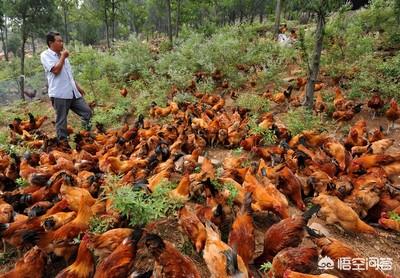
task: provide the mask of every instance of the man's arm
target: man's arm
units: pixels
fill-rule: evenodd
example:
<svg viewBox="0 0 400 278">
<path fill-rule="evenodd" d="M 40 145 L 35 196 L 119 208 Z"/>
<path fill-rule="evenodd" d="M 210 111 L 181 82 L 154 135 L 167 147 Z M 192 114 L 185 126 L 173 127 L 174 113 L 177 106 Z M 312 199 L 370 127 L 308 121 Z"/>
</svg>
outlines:
<svg viewBox="0 0 400 278">
<path fill-rule="evenodd" d="M 59 61 L 52 67 L 51 72 L 56 75 L 58 75 L 61 71 L 64 65 L 65 61 L 65 59 L 69 56 L 69 52 L 66 50 L 65 50 L 61 52 L 61 55 Z"/>
</svg>

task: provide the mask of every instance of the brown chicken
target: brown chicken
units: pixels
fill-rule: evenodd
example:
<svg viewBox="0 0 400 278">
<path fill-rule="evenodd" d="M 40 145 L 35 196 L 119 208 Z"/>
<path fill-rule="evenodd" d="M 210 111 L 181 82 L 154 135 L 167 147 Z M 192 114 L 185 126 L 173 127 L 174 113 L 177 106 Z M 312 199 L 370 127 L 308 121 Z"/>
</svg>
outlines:
<svg viewBox="0 0 400 278">
<path fill-rule="evenodd" d="M 390 102 L 390 106 L 388 110 L 385 113 L 385 115 L 389 122 L 387 132 L 391 131 L 390 130 L 390 123 L 392 123 L 391 129 L 392 128 L 394 128 L 394 122 L 400 118 L 400 111 L 398 107 L 398 104 L 394 98 L 392 98 Z"/>
<path fill-rule="evenodd" d="M 390 155 L 382 154 L 368 154 L 370 155 L 365 155 L 355 159 L 353 159 L 349 167 L 348 168 L 348 173 L 355 174 L 361 174 L 365 173 L 366 170 L 373 167 L 387 165 L 392 163 L 396 161 L 396 158 Z"/>
<path fill-rule="evenodd" d="M 200 274 L 196 266 L 190 258 L 181 254 L 170 242 L 162 240 L 158 235 L 152 234 L 148 234 L 145 238 L 145 244 L 147 248 L 155 260 L 154 268 L 153 272 L 155 277 L 159 277 L 184 278 L 201 278 Z"/>
<path fill-rule="evenodd" d="M 71 211 L 73 212 L 59 212 L 49 216 L 43 219 L 42 224 L 41 224 L 46 231 L 55 230 L 69 222 L 73 220 L 76 216 L 76 211 Z"/>
<path fill-rule="evenodd" d="M 4 201 L 0 199 L 0 223 L 2 223 L 3 224 L 12 222 L 14 211 L 13 207 L 11 205 Z"/>
<path fill-rule="evenodd" d="M 392 146 L 395 140 L 390 138 L 387 138 L 375 141 L 368 145 L 364 146 L 355 146 L 351 148 L 351 153 L 354 155 L 358 155 L 367 153 L 370 154 L 384 154 L 386 150 Z"/>
<path fill-rule="evenodd" d="M 57 274 L 56 278 L 67 278 L 71 277 L 78 278 L 90 278 L 94 272 L 95 266 L 95 262 L 92 254 L 89 249 L 89 238 L 86 234 L 81 241 L 79 247 L 77 257 L 74 263 L 69 266 Z"/>
<path fill-rule="evenodd" d="M 320 213 L 325 219 L 328 224 L 338 224 L 346 230 L 348 231 L 372 234 L 376 235 L 377 233 L 374 228 L 370 226 L 361 220 L 355 211 L 351 208 L 345 203 L 335 196 L 331 196 L 322 194 L 313 199 L 313 203 L 317 204 L 321 206 Z"/>
<path fill-rule="evenodd" d="M 299 215 L 284 219 L 277 223 L 272 225 L 266 232 L 264 236 L 264 247 L 263 252 L 260 256 L 255 259 L 255 264 L 258 266 L 266 262 L 271 262 L 276 254 L 282 250 L 288 247 L 297 247 L 302 241 L 305 235 L 305 227 L 308 221 L 313 215 L 319 211 L 320 207 L 318 206 L 314 206 L 300 216 Z"/>
<path fill-rule="evenodd" d="M 268 273 L 268 277 L 273 278 L 283 278 L 286 270 L 288 269 L 306 273 L 314 270 L 317 268 L 318 254 L 318 249 L 314 247 L 298 247 L 294 248 L 290 247 L 279 252 L 274 258 L 272 262 L 272 268 Z"/>
<path fill-rule="evenodd" d="M 252 135 L 248 137 L 240 142 L 240 145 L 244 150 L 249 151 L 254 147 L 258 145 L 262 138 L 262 136 L 257 134 L 256 135 Z"/>
<path fill-rule="evenodd" d="M 322 96 L 320 92 L 317 92 L 316 95 L 316 100 L 313 107 L 314 111 L 322 117 L 322 113 L 323 113 L 327 112 L 328 108 L 328 105 L 323 101 Z"/>
<path fill-rule="evenodd" d="M 373 110 L 373 115 L 372 120 L 374 119 L 378 111 L 383 108 L 384 104 L 384 102 L 380 96 L 379 94 L 375 94 L 371 97 L 372 98 L 368 100 L 367 105 L 367 106 Z"/>
<path fill-rule="evenodd" d="M 128 91 L 125 86 L 124 88 L 120 89 L 120 95 L 124 97 L 126 97 L 128 93 Z"/>
<path fill-rule="evenodd" d="M 354 146 L 364 146 L 368 144 L 368 141 L 366 137 L 366 121 L 364 120 L 359 120 L 351 127 L 349 133 L 344 142 L 344 146 L 345 146 L 347 150 L 349 150 Z"/>
<path fill-rule="evenodd" d="M 173 199 L 181 200 L 186 201 L 189 199 L 190 187 L 190 180 L 189 175 L 187 172 L 181 179 L 177 187 L 174 189 L 170 191 L 169 196 Z"/>
<path fill-rule="evenodd" d="M 86 200 L 82 197 L 80 204 L 79 210 L 75 219 L 68 223 L 62 226 L 58 229 L 54 231 L 50 231 L 44 234 L 31 233 L 30 236 L 32 238 L 38 238 L 38 245 L 47 252 L 53 251 L 57 256 L 63 256 L 67 261 L 74 252 L 74 248 L 70 245 L 70 241 L 77 236 L 82 233 L 86 232 L 89 226 L 89 220 L 92 215 L 92 210 L 87 204 Z"/>
<path fill-rule="evenodd" d="M 245 264 L 240 256 L 230 247 L 220 239 L 220 235 L 216 232 L 217 228 L 216 227 L 212 228 L 210 222 L 207 222 L 206 225 L 207 235 L 207 239 L 205 248 L 203 252 L 203 257 L 205 261 L 210 272 L 212 278 L 223 277 L 248 277 L 248 272 Z"/>
<path fill-rule="evenodd" d="M 254 226 L 251 206 L 252 198 L 251 193 L 246 193 L 245 199 L 241 209 L 239 213 L 236 217 L 233 223 L 229 236 L 228 243 L 232 248 L 232 249 L 237 251 L 237 254 L 241 257 L 247 268 L 253 257 L 255 252 L 255 241 Z"/>
<path fill-rule="evenodd" d="M 0 278 L 40 278 L 44 277 L 45 271 L 44 273 L 46 262 L 46 253 L 38 247 L 36 246 L 25 253 L 23 257 L 18 260 L 15 265 L 14 269 L 6 273 L 0 274 Z"/>
<path fill-rule="evenodd" d="M 164 108 L 157 106 L 158 105 L 154 102 L 152 102 L 151 105 L 149 113 L 151 117 L 157 118 L 161 117 L 165 117 L 169 115 L 171 112 L 171 108 L 172 107 L 168 106 Z"/>
<path fill-rule="evenodd" d="M 90 244 L 91 249 L 92 249 L 95 256 L 99 257 L 100 261 L 106 257 L 111 254 L 113 250 L 117 248 L 117 246 L 121 244 L 124 239 L 132 235 L 133 230 L 129 228 L 115 228 L 117 229 L 112 229 L 101 234 L 89 234 Z"/>
<path fill-rule="evenodd" d="M 254 201 L 252 204 L 252 209 L 256 211 L 270 210 L 277 214 L 283 218 L 289 217 L 288 203 L 286 197 L 280 192 L 277 189 L 272 183 L 261 184 L 257 179 L 257 178 L 250 173 L 245 175 L 245 180 L 243 186 L 247 192 L 252 192 Z"/>
<path fill-rule="evenodd" d="M 321 256 L 327 256 L 333 260 L 335 268 L 342 277 L 363 278 L 383 278 L 387 277 L 384 273 L 377 270 L 371 267 L 366 270 L 361 270 L 355 269 L 347 270 L 339 269 L 338 264 L 338 260 L 342 258 L 360 258 L 364 257 L 356 253 L 351 247 L 340 241 L 332 238 L 325 237 L 321 237 L 314 240 L 318 246 L 321 250 Z"/>
<path fill-rule="evenodd" d="M 93 278 L 123 278 L 127 277 L 131 271 L 137 251 L 137 245 L 141 238 L 144 230 L 139 229 L 135 229 L 130 237 L 124 239 L 121 243 L 108 257 L 103 260 L 97 265 L 95 274 Z"/>
<path fill-rule="evenodd" d="M 200 220 L 195 213 L 191 212 L 187 206 L 184 206 L 179 212 L 179 223 L 190 239 L 194 245 L 197 252 L 200 253 L 204 248 L 207 236 L 206 230 L 203 224 Z"/>
<path fill-rule="evenodd" d="M 305 205 L 302 198 L 302 194 L 301 190 L 302 190 L 301 182 L 289 168 L 285 166 L 283 169 L 278 172 L 278 186 L 287 197 L 288 195 L 291 199 L 300 210 L 304 210 L 305 209 Z"/>
</svg>

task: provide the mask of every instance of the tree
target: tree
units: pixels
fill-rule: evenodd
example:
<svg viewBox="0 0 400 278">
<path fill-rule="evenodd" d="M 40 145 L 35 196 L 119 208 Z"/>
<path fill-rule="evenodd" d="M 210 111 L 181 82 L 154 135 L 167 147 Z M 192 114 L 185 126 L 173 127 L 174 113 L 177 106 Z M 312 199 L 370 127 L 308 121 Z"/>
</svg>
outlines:
<svg viewBox="0 0 400 278">
<path fill-rule="evenodd" d="M 69 27 L 68 29 L 69 21 L 69 17 L 71 9 L 78 4 L 78 1 L 76 0 L 56 0 L 56 2 L 55 4 L 61 9 L 61 13 L 63 17 L 64 32 L 65 43 L 68 44 L 70 39 L 69 32 Z"/>
<path fill-rule="evenodd" d="M 45 27 L 45 26 L 49 27 L 54 20 L 56 13 L 54 2 L 50 0 L 33 0 L 29 1 L 21 0 L 10 0 L 8 4 L 9 17 L 13 20 L 15 26 L 19 29 L 20 33 L 21 45 L 21 53 L 20 72 L 21 76 L 25 76 L 25 69 L 24 65 L 25 59 L 25 45 L 29 37 L 34 31 Z M 22 99 L 25 99 L 24 92 L 24 82 L 20 82 L 20 94 Z"/>
<path fill-rule="evenodd" d="M 277 39 L 278 37 L 280 24 L 280 20 L 282 5 L 282 1 L 284 0 L 277 0 L 276 4 L 275 15 L 274 33 L 274 38 Z"/>
<path fill-rule="evenodd" d="M 306 96 L 303 103 L 306 107 L 311 109 L 313 105 L 314 95 L 314 85 L 317 79 L 319 72 L 321 55 L 323 46 L 323 42 L 325 26 L 326 18 L 331 11 L 338 8 L 346 2 L 343 0 L 301 0 L 298 1 L 300 5 L 303 9 L 312 13 L 316 15 L 316 19 L 317 23 L 315 34 L 315 41 L 311 64 L 311 66 L 307 60 L 308 74 L 308 79 L 306 87 Z"/>
<path fill-rule="evenodd" d="M 8 61 L 8 26 L 5 8 L 4 1 L 0 1 L 0 28 L 1 38 L 3 50 L 5 57 L 6 61 Z"/>
</svg>

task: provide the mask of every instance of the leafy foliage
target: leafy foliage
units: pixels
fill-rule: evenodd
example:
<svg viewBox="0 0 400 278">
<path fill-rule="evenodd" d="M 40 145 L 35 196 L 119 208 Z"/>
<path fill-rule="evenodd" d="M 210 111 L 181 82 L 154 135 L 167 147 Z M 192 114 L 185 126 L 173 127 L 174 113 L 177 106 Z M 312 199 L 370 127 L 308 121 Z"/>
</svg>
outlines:
<svg viewBox="0 0 400 278">
<path fill-rule="evenodd" d="M 398 222 L 400 222 L 400 215 L 392 211 L 390 212 L 389 213 L 389 218 Z"/>
<path fill-rule="evenodd" d="M 168 194 L 177 185 L 165 180 L 157 185 L 156 189 L 151 195 L 141 190 L 134 190 L 127 186 L 119 188 L 111 194 L 113 205 L 122 215 L 128 218 L 132 226 L 145 224 L 153 220 L 168 216 L 173 213 L 182 206 L 182 203 L 171 199 Z"/>
<path fill-rule="evenodd" d="M 302 108 L 294 110 L 290 110 L 285 116 L 283 120 L 290 133 L 294 136 L 300 133 L 305 130 L 322 129 L 323 125 L 319 117 L 313 115 L 312 111 Z"/>
<path fill-rule="evenodd" d="M 101 234 L 109 230 L 109 229 L 113 228 L 113 222 L 112 218 L 102 217 L 97 216 L 93 216 L 89 221 L 89 231 L 93 233 Z"/>
<path fill-rule="evenodd" d="M 252 113 L 261 113 L 268 112 L 269 110 L 269 101 L 264 98 L 258 95 L 257 95 L 245 93 L 244 94 L 240 94 L 237 100 L 236 99 L 236 104 L 240 107 L 245 108 L 251 110 Z"/>
<path fill-rule="evenodd" d="M 272 267 L 272 263 L 270 262 L 267 262 L 263 263 L 260 267 L 260 271 L 264 272 L 265 273 L 269 271 Z"/>
</svg>

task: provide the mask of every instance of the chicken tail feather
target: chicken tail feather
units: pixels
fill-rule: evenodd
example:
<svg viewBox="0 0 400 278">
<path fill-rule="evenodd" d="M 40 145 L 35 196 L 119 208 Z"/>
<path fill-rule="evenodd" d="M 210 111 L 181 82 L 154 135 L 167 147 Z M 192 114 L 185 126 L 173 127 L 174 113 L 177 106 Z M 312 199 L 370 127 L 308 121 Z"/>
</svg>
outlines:
<svg viewBox="0 0 400 278">
<path fill-rule="evenodd" d="M 227 274 L 234 277 L 239 274 L 241 273 L 238 267 L 237 253 L 233 250 L 232 249 L 228 249 L 222 252 L 225 255 L 226 259 L 226 268 Z"/>
<path fill-rule="evenodd" d="M 313 206 L 303 213 L 303 218 L 307 223 L 309 219 L 321 209 L 321 206 L 319 205 L 313 205 Z"/>
</svg>

